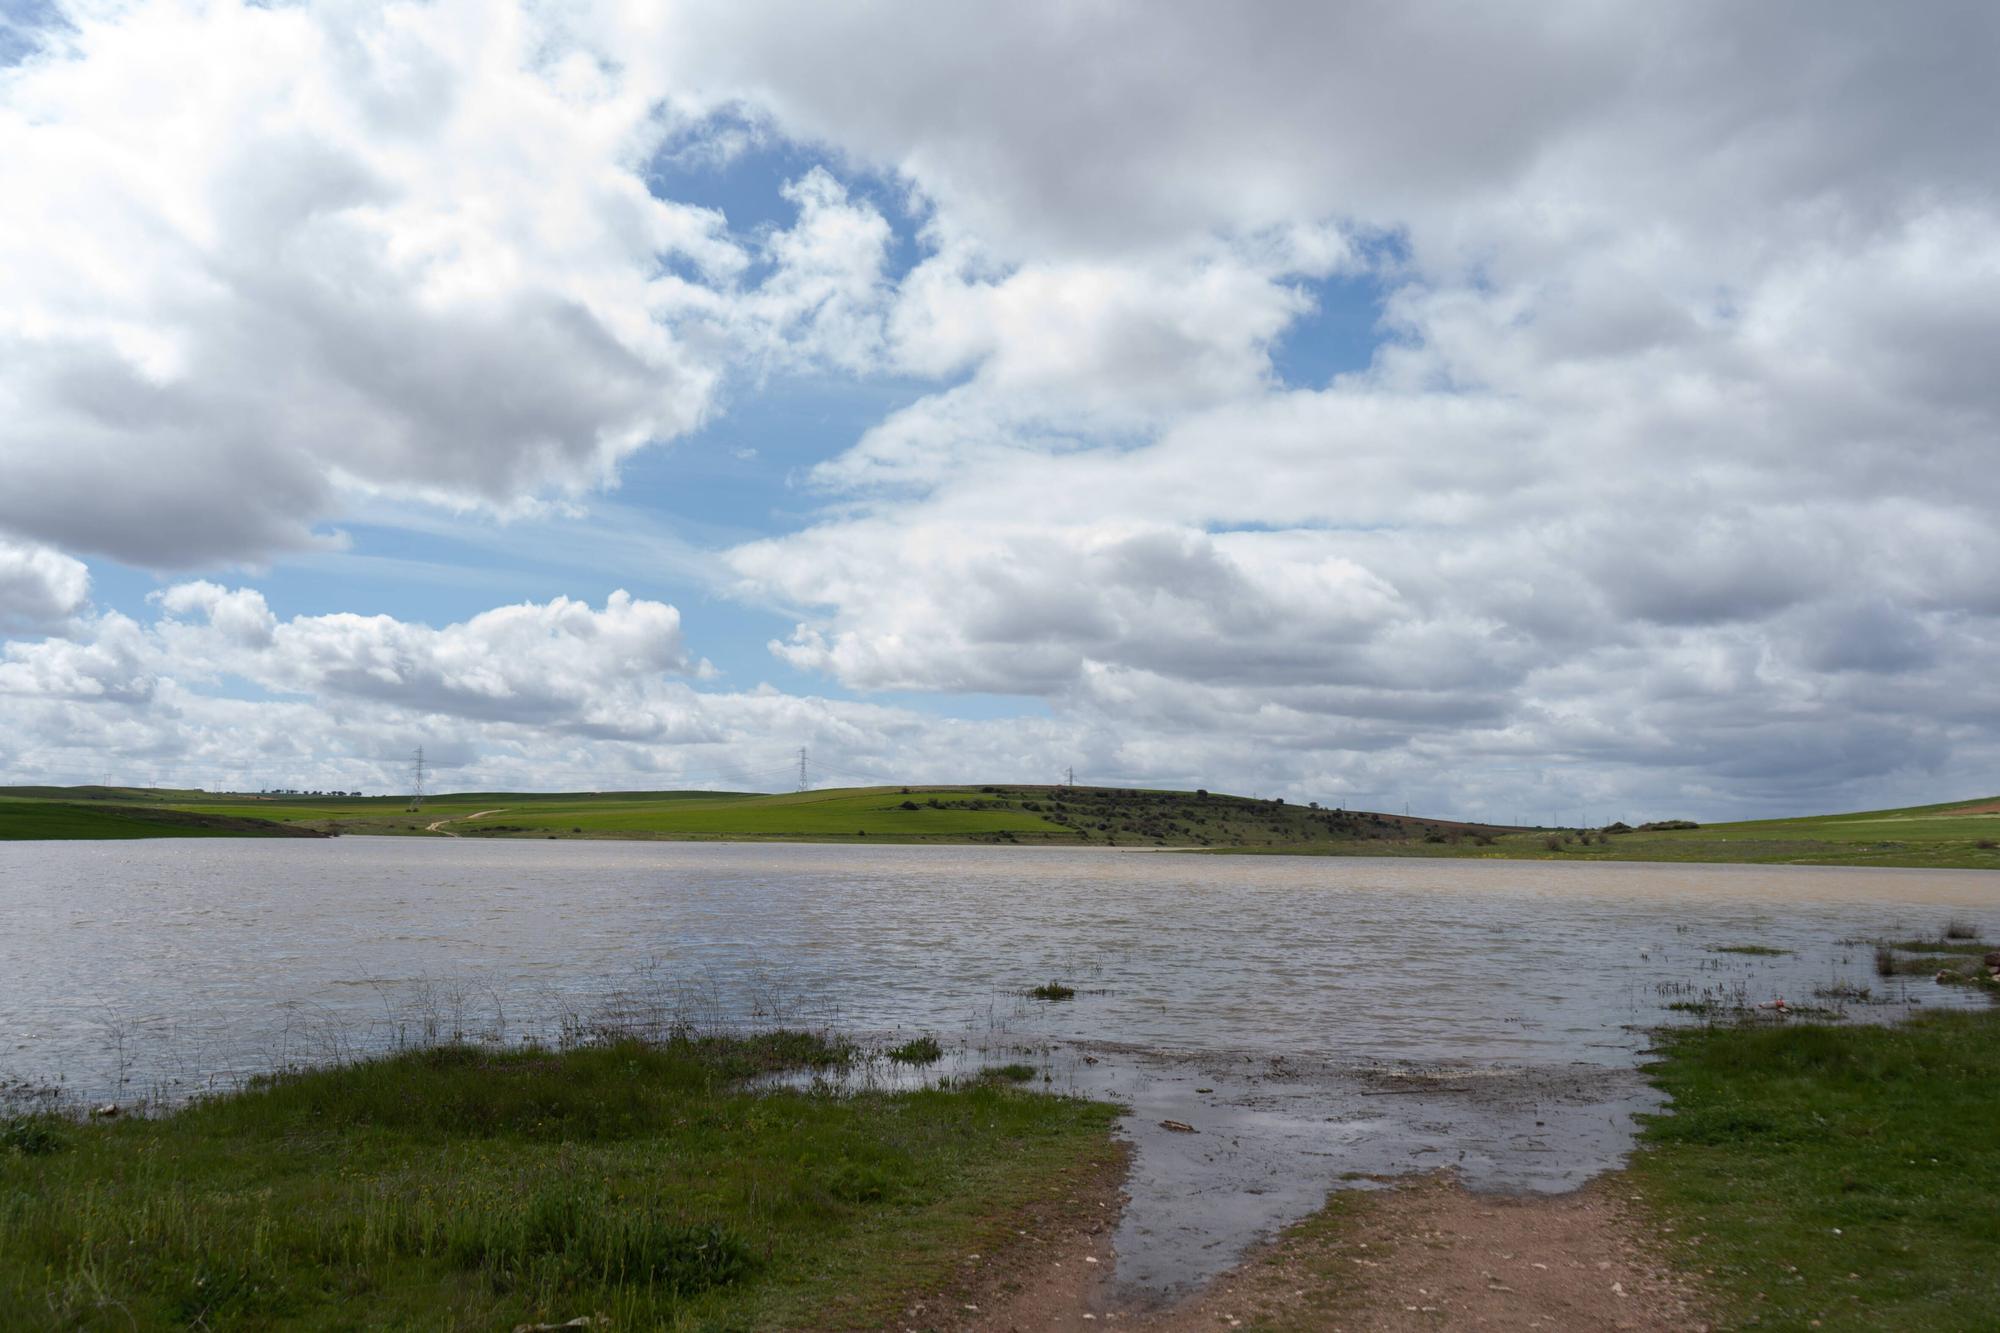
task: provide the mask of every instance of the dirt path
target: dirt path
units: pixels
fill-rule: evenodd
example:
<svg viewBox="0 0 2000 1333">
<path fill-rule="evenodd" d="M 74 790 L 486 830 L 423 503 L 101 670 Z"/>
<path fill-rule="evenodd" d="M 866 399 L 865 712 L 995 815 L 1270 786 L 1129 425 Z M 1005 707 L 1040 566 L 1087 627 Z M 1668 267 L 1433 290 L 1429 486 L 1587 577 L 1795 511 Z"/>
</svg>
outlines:
<svg viewBox="0 0 2000 1333">
<path fill-rule="evenodd" d="M 460 835 L 446 828 L 448 824 L 476 820 L 495 813 L 503 813 L 506 807 L 477 812 L 471 815 L 440 820 L 426 826 L 428 831 L 450 837 L 456 837 Z"/>
<path fill-rule="evenodd" d="M 1705 1331 L 1700 1294 L 1656 1257 L 1644 1238 L 1643 1223 L 1615 1175 L 1570 1195 L 1521 1197 L 1472 1195 L 1444 1174 L 1370 1193 L 1342 1192 L 1325 1213 L 1294 1228 L 1188 1301 L 1163 1312 L 1120 1309 L 1104 1283 L 1110 1215 L 1094 1207 L 1072 1208 L 1070 1224 L 1040 1241 L 1040 1265 L 1016 1269 L 964 1299 L 952 1320 L 960 1328 L 986 1330 L 1116 1328 L 1174 1333 L 1240 1328 L 1286 1333 L 1480 1329 Z"/>
</svg>

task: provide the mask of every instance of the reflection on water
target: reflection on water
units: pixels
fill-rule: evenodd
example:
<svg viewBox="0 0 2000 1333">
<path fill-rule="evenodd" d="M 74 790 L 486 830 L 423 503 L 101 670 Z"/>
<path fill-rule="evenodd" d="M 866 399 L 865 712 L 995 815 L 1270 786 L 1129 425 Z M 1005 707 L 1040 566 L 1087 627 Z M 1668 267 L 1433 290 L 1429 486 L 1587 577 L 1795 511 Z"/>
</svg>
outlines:
<svg viewBox="0 0 2000 1333">
<path fill-rule="evenodd" d="M 1617 1160 L 1646 1091 L 1632 1070 L 1669 1001 L 1821 1003 L 1814 991 L 1866 986 L 1871 1003 L 1844 1005 L 1858 1019 L 1976 998 L 1923 980 L 1876 978 L 1865 937 L 1934 933 L 1954 914 L 2000 931 L 2000 880 L 1979 872 L 1186 856 L 1013 849 L 347 839 L 323 842 L 0 843 L 0 1072 L 97 1098 L 192 1090 L 285 1061 L 330 1058 L 434 1030 L 519 1039 L 637 1003 L 636 1022 L 827 1025 L 860 1036 L 936 1032 L 964 1063 L 1031 1052 L 1053 1087 L 1115 1094 L 1133 1104 L 1134 1200 L 1119 1238 L 1121 1280 L 1145 1291 L 1215 1271 L 1256 1231 L 1310 1208 L 1340 1176 L 1453 1164 L 1476 1184 L 1564 1189 Z M 1026 988 L 1058 977 L 1080 992 L 1066 1003 L 1027 999 Z M 1196 1124 L 1197 1135 L 1159 1133 L 1162 1118 Z M 1789 951 L 1760 956 L 1716 951 L 1741 944 Z"/>
</svg>

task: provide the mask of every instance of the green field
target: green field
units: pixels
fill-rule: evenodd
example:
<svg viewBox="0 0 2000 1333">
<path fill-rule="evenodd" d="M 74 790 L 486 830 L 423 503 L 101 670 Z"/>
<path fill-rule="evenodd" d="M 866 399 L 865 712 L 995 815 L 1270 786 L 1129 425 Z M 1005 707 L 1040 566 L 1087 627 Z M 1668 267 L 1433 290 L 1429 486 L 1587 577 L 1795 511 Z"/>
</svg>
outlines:
<svg viewBox="0 0 2000 1333">
<path fill-rule="evenodd" d="M 989 784 L 835 789 L 773 795 L 722 792 L 454 793 L 433 797 L 412 813 L 406 797 L 245 796 L 113 788 L 0 788 L 0 838 L 181 836 L 259 831 L 255 819 L 314 833 L 552 839 L 576 838 L 1167 847 L 1245 853 L 1616 861 L 1723 862 L 2000 869 L 2000 800 L 1970 800 L 1903 809 L 1662 829 L 1525 829 L 1333 809 L 1201 792 Z"/>
<path fill-rule="evenodd" d="M 1370 845 L 1336 841 L 1279 848 L 1228 849 L 1330 855 L 1377 855 L 1550 860 L 1833 865 L 2000 870 L 2000 800 L 1986 798 L 1891 810 L 1715 824 L 1671 830 L 1493 829 L 1458 835 L 1450 831 Z"/>
<path fill-rule="evenodd" d="M 183 792 L 106 794 L 88 804 L 111 812 L 170 808 L 206 817 L 247 816 L 327 833 L 500 838 L 570 838 L 1214 847 L 1282 847 L 1333 842 L 1378 848 L 1472 826 L 1344 812 L 1217 794 L 1130 789 L 1031 787 L 984 785 L 840 789 L 772 795 L 707 792 L 546 793 L 454 793 L 428 798 L 419 812 L 410 812 L 405 797 L 214 796 Z"/>
<path fill-rule="evenodd" d="M 1667 1032 L 1652 1076 L 1673 1099 L 1672 1113 L 1652 1119 L 1629 1173 L 1658 1218 L 1669 1249 L 1723 1302 L 1725 1327 L 1840 1330 L 1994 1328 L 2000 1320 L 2000 1214 L 1992 1193 L 2000 1174 L 2000 1119 L 1992 1111 L 1993 1089 L 2000 1081 L 2000 1010 L 1928 1014 L 1899 1026 L 1719 1026 Z"/>
<path fill-rule="evenodd" d="M 754 1091 L 749 1080 L 771 1072 L 819 1070 L 849 1058 L 845 1048 L 808 1033 L 619 1043 L 566 1051 L 442 1048 L 278 1079 L 165 1116 L 82 1123 L 50 1115 L 0 1117 L 0 1325 L 26 1329 L 235 1328 L 492 1330 L 590 1315 L 617 1329 L 877 1328 L 960 1285 L 968 1254 L 992 1254 L 1024 1234 L 1030 1208 L 1061 1207 L 1080 1181 L 1117 1169 L 1121 1151 L 1110 1139 L 1116 1107 L 1013 1090 L 1000 1079 L 896 1094 Z"/>
<path fill-rule="evenodd" d="M 0 841 L 37 840 L 93 840 L 174 837 L 283 837 L 312 836 L 311 831 L 233 812 L 204 813 L 157 806 L 0 799 Z"/>
</svg>

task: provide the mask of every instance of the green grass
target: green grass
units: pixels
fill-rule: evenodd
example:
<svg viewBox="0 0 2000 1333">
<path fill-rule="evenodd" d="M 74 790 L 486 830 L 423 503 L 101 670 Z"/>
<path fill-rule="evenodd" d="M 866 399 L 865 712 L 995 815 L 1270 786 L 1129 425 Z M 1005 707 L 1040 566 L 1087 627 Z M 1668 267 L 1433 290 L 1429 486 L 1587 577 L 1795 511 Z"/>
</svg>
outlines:
<svg viewBox="0 0 2000 1333">
<path fill-rule="evenodd" d="M 251 837 L 298 836 L 303 830 L 236 814 L 203 814 L 155 806 L 125 806 L 13 799 L 0 801 L 0 841 L 41 840 L 92 840 L 179 837 Z"/>
<path fill-rule="evenodd" d="M 1652 1076 L 1673 1099 L 1672 1113 L 1650 1119 L 1630 1171 L 1663 1224 L 1671 1251 L 1724 1303 L 1730 1327 L 1855 1329 L 1992 1327 L 2000 1306 L 2000 1212 L 1992 1193 L 2000 1176 L 2000 1119 L 1993 1112 L 1993 1089 L 2000 1084 L 2000 1010 L 1930 1014 L 1898 1026 L 1713 1027 L 1666 1032 Z"/>
<path fill-rule="evenodd" d="M 1544 860 L 1580 862 L 1617 861 L 1831 865 L 2000 870 L 2000 813 L 1981 813 L 1976 807 L 2000 804 L 1992 798 L 1900 809 L 1704 825 L 1695 828 L 1596 834 L 1584 842 L 1581 830 L 1502 830 L 1454 837 L 1448 828 L 1438 842 L 1428 835 L 1374 844 L 1336 841 L 1290 847 L 1225 849 L 1229 851 Z"/>
<path fill-rule="evenodd" d="M 1978 809 L 1996 801 L 1963 801 L 1908 809 L 1620 832 L 1505 828 L 1194 792 L 1111 788 L 989 785 L 838 789 L 774 795 L 717 792 L 455 793 L 428 799 L 420 812 L 409 812 L 405 796 L 338 798 L 225 796 L 115 788 L 0 788 L 0 813 L 29 799 L 128 819 L 177 811 L 206 818 L 249 817 L 332 833 L 542 839 L 576 838 L 1167 847 L 1246 853 L 1608 861 L 1702 862 L 2000 869 L 2000 814 Z M 27 836 L 137 836 L 126 822 L 83 825 L 64 815 L 80 832 L 13 834 Z M 0 829 L 54 827 L 43 814 L 0 815 Z"/>
<path fill-rule="evenodd" d="M 456 793 L 428 798 L 420 812 L 407 811 L 407 798 L 207 796 L 184 792 L 151 794 L 176 808 L 204 816 L 247 815 L 328 833 L 549 839 L 588 838 L 1104 846 L 1283 847 L 1331 840 L 1383 848 L 1403 838 L 1439 837 L 1456 826 L 1216 794 L 1109 788 L 986 785 L 841 789 L 771 795 L 702 792 L 546 793 Z M 148 794 L 97 787 L 77 794 L 110 809 L 128 810 Z"/>
<path fill-rule="evenodd" d="M 604 1313 L 615 1329 L 875 1326 L 917 1297 L 949 1287 L 966 1252 L 989 1250 L 1014 1235 L 1022 1211 L 1114 1161 L 1113 1107 L 977 1084 L 945 1090 L 840 1097 L 805 1091 L 749 1092 L 742 1080 L 762 1072 L 828 1065 L 843 1052 L 812 1037 L 782 1034 L 756 1039 L 498 1053 L 451 1047 L 281 1079 L 162 1118 L 87 1124 L 17 1119 L 0 1129 L 0 1322 L 11 1328 L 228 1327 L 490 1329 Z"/>
<path fill-rule="evenodd" d="M 1982 955 L 1994 949 L 1995 945 L 1977 940 L 1918 939 L 1884 941 L 1884 947 L 1914 953 L 1965 955 Z"/>
<path fill-rule="evenodd" d="M 1750 944 L 1752 945 L 1718 945 L 1710 946 L 1710 952 L 1763 957 L 1788 955 L 1793 951 L 1774 947 Z"/>
<path fill-rule="evenodd" d="M 893 1062 L 918 1066 L 928 1066 L 942 1059 L 943 1048 L 934 1036 L 924 1035 L 886 1051 L 887 1057 Z"/>
</svg>

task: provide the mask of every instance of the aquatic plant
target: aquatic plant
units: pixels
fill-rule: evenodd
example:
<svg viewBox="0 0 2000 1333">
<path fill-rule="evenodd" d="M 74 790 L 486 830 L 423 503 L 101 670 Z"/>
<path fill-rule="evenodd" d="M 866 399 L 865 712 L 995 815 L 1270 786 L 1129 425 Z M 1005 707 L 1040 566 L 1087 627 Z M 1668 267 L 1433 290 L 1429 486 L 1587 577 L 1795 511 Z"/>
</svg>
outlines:
<svg viewBox="0 0 2000 1333">
<path fill-rule="evenodd" d="M 891 1061 L 916 1066 L 925 1066 L 936 1063 L 942 1056 L 942 1047 L 936 1038 L 927 1034 L 911 1040 L 889 1050 L 886 1054 Z"/>
<path fill-rule="evenodd" d="M 1029 997 L 1052 1001 L 1072 1000 L 1076 994 L 1075 989 L 1052 979 L 1049 983 L 1032 988 L 1028 993 Z"/>
</svg>

